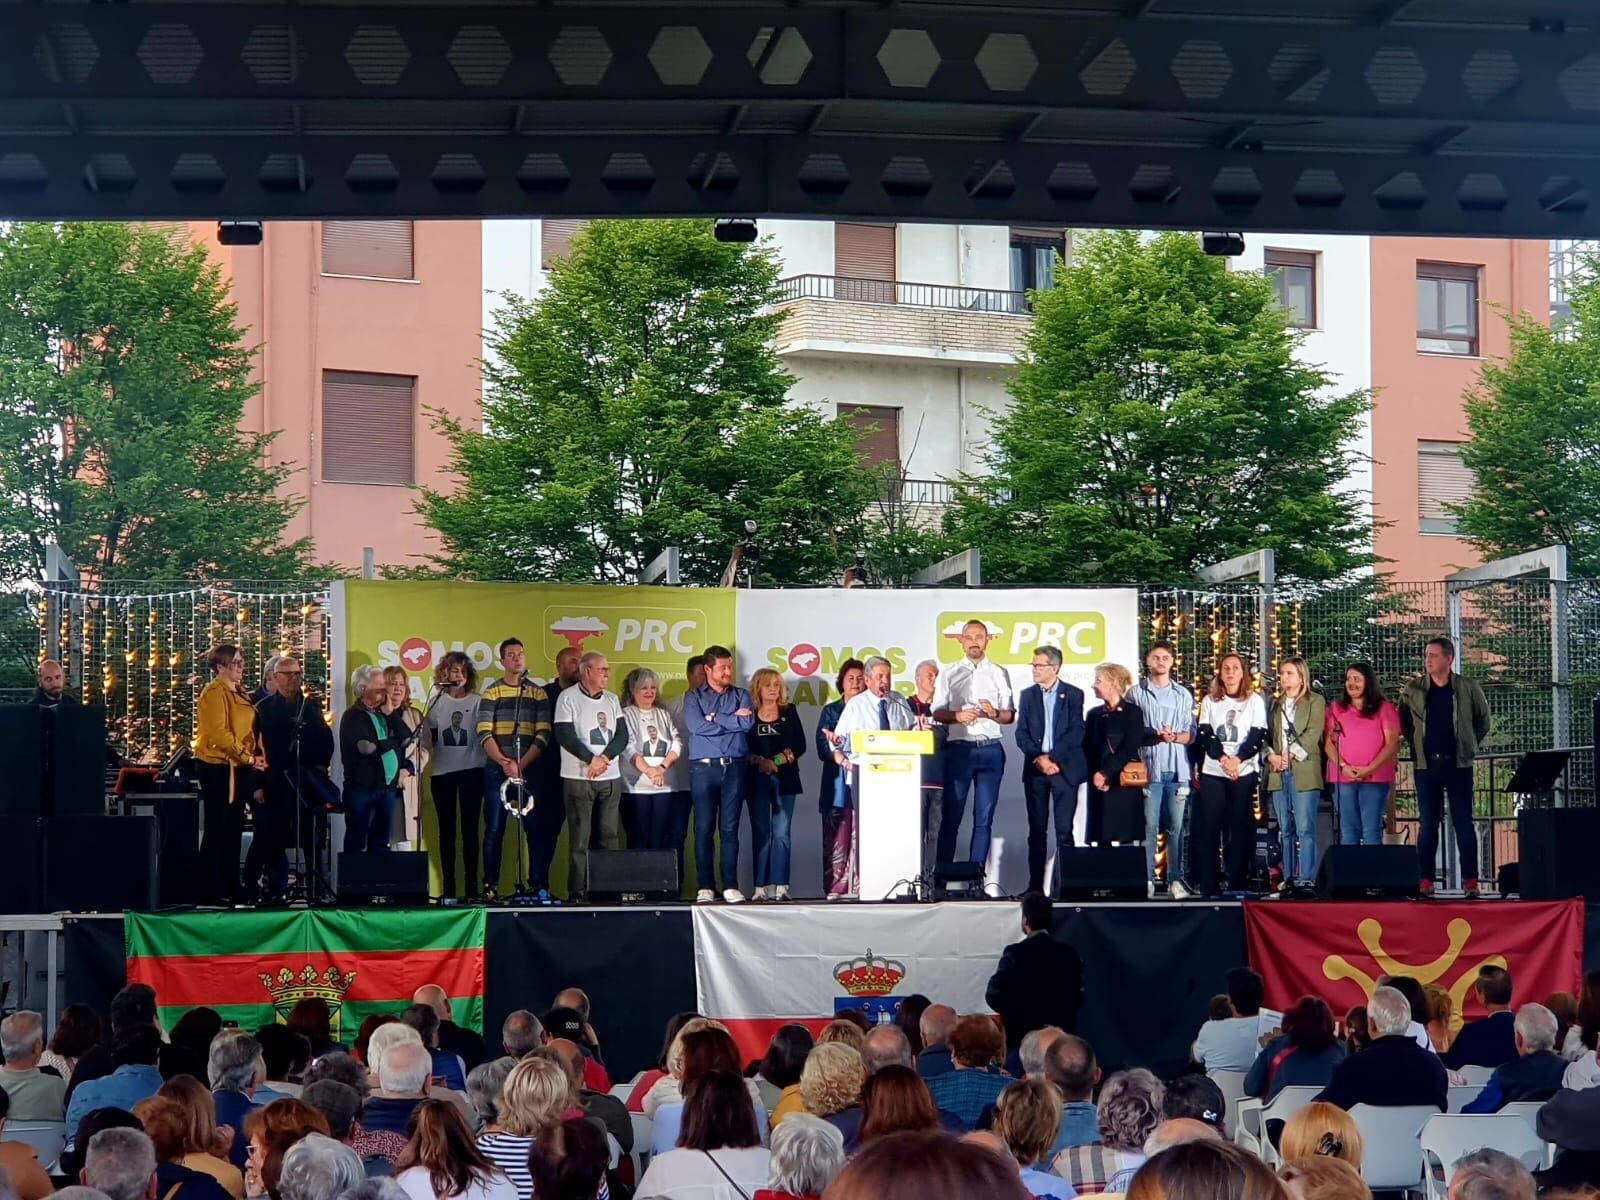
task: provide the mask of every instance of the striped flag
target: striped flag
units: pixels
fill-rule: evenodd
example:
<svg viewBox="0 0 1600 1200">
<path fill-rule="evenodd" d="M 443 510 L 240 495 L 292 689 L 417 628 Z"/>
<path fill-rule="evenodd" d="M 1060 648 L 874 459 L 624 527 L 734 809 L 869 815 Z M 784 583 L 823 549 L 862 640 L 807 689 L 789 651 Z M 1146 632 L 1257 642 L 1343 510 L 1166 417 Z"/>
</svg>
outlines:
<svg viewBox="0 0 1600 1200">
<path fill-rule="evenodd" d="M 161 1021 L 169 1029 L 186 1009 L 207 1005 L 248 1031 L 275 1021 L 283 1023 L 294 1004 L 304 997 L 321 997 L 331 1008 L 333 1039 L 350 1043 L 367 1015 L 398 1013 L 422 984 L 439 984 L 449 996 L 455 1023 L 479 1031 L 483 1022 L 485 909 L 476 906 L 451 909 L 284 910 L 219 914 L 125 914 L 127 980 L 155 988 Z"/>
</svg>

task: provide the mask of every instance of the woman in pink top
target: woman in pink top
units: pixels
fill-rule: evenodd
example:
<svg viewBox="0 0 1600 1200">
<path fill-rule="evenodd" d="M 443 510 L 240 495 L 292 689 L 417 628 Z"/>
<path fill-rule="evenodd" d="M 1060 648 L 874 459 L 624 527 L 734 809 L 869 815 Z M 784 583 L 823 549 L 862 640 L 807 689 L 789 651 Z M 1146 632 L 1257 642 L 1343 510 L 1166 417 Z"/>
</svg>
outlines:
<svg viewBox="0 0 1600 1200">
<path fill-rule="evenodd" d="M 1340 825 L 1339 838 L 1341 844 L 1381 845 L 1387 799 L 1396 775 L 1396 761 L 1401 739 L 1401 724 L 1397 708 L 1385 698 L 1371 663 L 1359 662 L 1346 669 L 1344 695 L 1328 707 L 1325 722 L 1329 782 L 1333 783 Z"/>
</svg>

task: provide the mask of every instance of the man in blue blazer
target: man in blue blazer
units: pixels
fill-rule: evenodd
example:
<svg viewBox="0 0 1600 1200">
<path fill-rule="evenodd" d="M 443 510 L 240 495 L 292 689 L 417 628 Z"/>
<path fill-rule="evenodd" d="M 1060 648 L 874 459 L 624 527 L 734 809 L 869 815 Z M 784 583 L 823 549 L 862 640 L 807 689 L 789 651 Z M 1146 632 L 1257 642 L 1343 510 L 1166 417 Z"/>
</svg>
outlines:
<svg viewBox="0 0 1600 1200">
<path fill-rule="evenodd" d="M 1052 809 L 1054 814 L 1058 860 L 1061 851 L 1074 845 L 1073 826 L 1080 787 L 1087 781 L 1088 771 L 1084 750 L 1083 691 L 1059 679 L 1063 656 L 1056 646 L 1040 646 L 1034 653 L 1032 667 L 1034 683 L 1019 694 L 1015 739 L 1024 759 L 1023 774 L 1028 820 L 1029 891 L 1043 891 L 1047 838 Z"/>
</svg>

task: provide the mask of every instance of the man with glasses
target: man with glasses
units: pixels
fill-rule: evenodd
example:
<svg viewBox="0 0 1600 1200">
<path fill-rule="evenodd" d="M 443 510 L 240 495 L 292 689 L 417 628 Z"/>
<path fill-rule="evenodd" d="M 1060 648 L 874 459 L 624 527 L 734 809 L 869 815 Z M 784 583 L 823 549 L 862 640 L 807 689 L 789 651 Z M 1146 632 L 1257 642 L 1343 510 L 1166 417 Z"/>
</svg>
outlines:
<svg viewBox="0 0 1600 1200">
<path fill-rule="evenodd" d="M 611 671 L 606 656 L 592 650 L 581 657 L 578 684 L 561 691 L 554 709 L 554 735 L 560 750 L 560 767 L 569 838 L 569 900 L 578 904 L 588 900 L 588 866 L 591 819 L 599 827 L 601 849 L 620 849 L 619 817 L 622 789 L 619 759 L 627 744 L 627 731 L 617 696 L 607 690 Z"/>
<path fill-rule="evenodd" d="M 282 902 L 288 887 L 287 847 L 298 842 L 303 854 L 301 880 L 308 902 L 316 902 L 320 872 L 314 870 L 327 837 L 327 817 L 301 804 L 308 773 L 327 773 L 334 750 L 334 740 L 323 713 L 321 703 L 303 688 L 303 664 L 290 656 L 275 658 L 270 693 L 257 704 L 257 723 L 267 762 L 253 805 L 255 833 L 245 864 L 247 895 L 254 900 L 264 873 L 266 881 L 265 903 Z"/>
<path fill-rule="evenodd" d="M 1031 660 L 1034 683 L 1019 694 L 1015 739 L 1023 758 L 1023 775 L 1028 821 L 1029 892 L 1043 892 L 1048 848 L 1048 832 L 1052 812 L 1055 818 L 1056 878 L 1059 884 L 1063 860 L 1062 852 L 1074 845 L 1073 825 L 1081 786 L 1088 780 L 1088 769 L 1084 748 L 1083 691 L 1060 678 L 1062 654 L 1058 646 L 1038 646 Z"/>
</svg>

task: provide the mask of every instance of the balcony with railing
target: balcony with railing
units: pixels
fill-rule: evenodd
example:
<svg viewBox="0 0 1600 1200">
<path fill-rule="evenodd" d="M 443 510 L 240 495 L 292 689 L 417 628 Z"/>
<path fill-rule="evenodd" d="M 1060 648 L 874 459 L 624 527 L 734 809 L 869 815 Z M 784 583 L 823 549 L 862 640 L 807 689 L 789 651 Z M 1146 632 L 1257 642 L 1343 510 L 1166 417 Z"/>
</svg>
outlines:
<svg viewBox="0 0 1600 1200">
<path fill-rule="evenodd" d="M 833 353 L 862 357 L 948 362 L 961 365 L 1008 366 L 1016 360 L 1030 317 L 1026 292 L 890 280 L 806 274 L 780 280 L 780 305 L 787 315 L 777 343 L 780 354 Z"/>
</svg>

